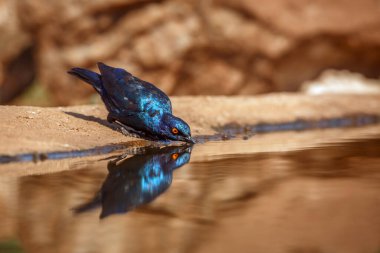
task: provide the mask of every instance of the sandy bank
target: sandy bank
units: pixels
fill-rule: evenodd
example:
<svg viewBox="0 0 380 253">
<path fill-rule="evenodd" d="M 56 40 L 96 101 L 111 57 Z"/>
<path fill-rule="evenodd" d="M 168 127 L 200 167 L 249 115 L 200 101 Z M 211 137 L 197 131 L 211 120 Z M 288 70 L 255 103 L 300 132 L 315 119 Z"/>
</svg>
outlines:
<svg viewBox="0 0 380 253">
<path fill-rule="evenodd" d="M 355 96 L 351 95 L 310 96 L 306 95 L 280 94 L 267 95 L 251 97 L 174 97 L 172 101 L 175 114 L 186 120 L 190 125 L 194 136 L 214 133 L 211 127 L 230 123 L 251 124 L 262 122 L 283 122 L 300 118 L 307 119 L 315 119 L 342 116 L 357 113 L 376 114 L 380 113 L 380 96 L 370 95 Z M 49 108 L 34 107 L 0 106 L 0 117 L 3 121 L 0 125 L 0 154 L 12 154 L 24 152 L 40 152 L 62 150 L 75 150 L 115 143 L 134 141 L 133 145 L 140 146 L 147 145 L 149 142 L 124 136 L 105 121 L 107 113 L 103 105 L 86 105 L 82 106 Z"/>
</svg>

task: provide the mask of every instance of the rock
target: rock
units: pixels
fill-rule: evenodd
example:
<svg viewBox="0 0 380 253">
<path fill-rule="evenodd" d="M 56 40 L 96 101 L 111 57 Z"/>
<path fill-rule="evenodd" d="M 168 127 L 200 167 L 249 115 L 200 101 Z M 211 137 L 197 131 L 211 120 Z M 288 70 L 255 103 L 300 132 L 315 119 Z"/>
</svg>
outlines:
<svg viewBox="0 0 380 253">
<path fill-rule="evenodd" d="M 205 93 L 207 94 L 222 95 L 228 95 L 235 94 L 239 87 L 243 86 L 243 81 L 244 75 L 240 69 L 236 66 L 231 65 L 229 62 L 218 59 L 213 59 L 200 57 L 191 64 L 185 66 L 182 74 L 186 77 L 179 82 L 178 89 L 174 90 L 175 94 L 186 95 L 186 94 L 197 95 Z"/>
<path fill-rule="evenodd" d="M 171 63 L 179 58 L 182 58 L 187 51 L 196 44 L 196 36 L 200 29 L 200 22 L 198 18 L 194 16 L 189 16 L 180 21 L 170 21 L 163 24 L 155 29 L 144 35 L 136 38 L 132 44 L 132 51 L 136 59 L 143 67 L 150 68 L 161 66 L 169 66 Z"/>
<path fill-rule="evenodd" d="M 231 6 L 232 6 L 253 16 L 260 20 L 265 21 L 272 29 L 281 31 L 292 36 L 301 37 L 309 37 L 324 33 L 342 35 L 364 30 L 370 30 L 375 27 L 380 23 L 380 6 L 376 1 L 366 0 L 360 2 L 347 0 L 332 1 L 320 0 L 313 1 L 303 0 L 278 0 L 269 2 L 264 0 L 255 1 L 243 0 L 234 1 L 222 0 L 218 1 Z"/>
<path fill-rule="evenodd" d="M 0 21 L 0 27 L 3 31 L 1 41 L 7 41 L 5 49 L 0 54 L 0 71 L 3 78 L 0 82 L 3 87 L 27 86 L 34 78 L 50 92 L 54 104 L 63 105 L 85 103 L 94 91 L 88 86 L 66 74 L 67 69 L 78 66 L 96 69 L 96 62 L 103 61 L 109 64 L 125 68 L 141 78 L 154 83 L 169 94 L 217 95 L 244 94 L 253 94 L 278 91 L 298 91 L 303 82 L 314 79 L 327 68 L 344 69 L 360 73 L 371 78 L 378 78 L 380 74 L 380 25 L 379 5 L 372 0 L 364 0 L 359 3 L 346 0 L 331 1 L 319 0 L 313 2 L 302 0 L 250 1 L 246 0 L 228 1 L 160 1 L 122 0 L 72 1 L 54 2 L 45 0 L 2 1 L 7 10 Z M 1 92 L 12 99 L 20 90 Z M 18 68 L 11 68 L 15 62 Z M 25 75 L 13 74 L 21 72 Z"/>
<path fill-rule="evenodd" d="M 222 51 L 230 51 L 241 55 L 245 53 L 248 55 L 253 55 L 261 52 L 271 58 L 279 56 L 289 50 L 292 44 L 291 40 L 283 35 L 265 27 L 261 22 L 249 18 L 237 11 L 224 8 L 215 8 L 209 7 L 207 15 L 205 15 L 209 41 L 212 46 Z"/>
<path fill-rule="evenodd" d="M 17 8 L 17 2 L 12 0 L 0 0 L 0 48 L 1 46 L 0 55 L 0 86 L 1 90 L 0 95 L 0 105 L 9 102 L 14 97 L 18 95 L 32 82 L 34 75 L 34 63 L 32 59 L 32 47 L 33 43 L 30 36 L 27 31 L 24 30 L 18 16 L 16 6 Z"/>
<path fill-rule="evenodd" d="M 346 71 L 326 70 L 328 71 L 323 72 L 319 78 L 313 81 L 309 82 L 305 82 L 302 86 L 303 91 L 308 94 L 316 95 L 327 94 L 380 94 L 380 83 L 378 80 L 366 79 L 363 75 Z"/>
</svg>

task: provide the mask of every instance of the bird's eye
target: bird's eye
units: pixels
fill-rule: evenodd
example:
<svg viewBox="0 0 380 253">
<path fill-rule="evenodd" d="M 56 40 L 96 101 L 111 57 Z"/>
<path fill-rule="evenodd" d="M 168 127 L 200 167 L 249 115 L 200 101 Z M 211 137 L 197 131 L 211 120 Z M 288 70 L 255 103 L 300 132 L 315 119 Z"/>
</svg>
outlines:
<svg viewBox="0 0 380 253">
<path fill-rule="evenodd" d="M 172 133 L 174 134 L 178 134 L 179 132 L 177 128 L 172 128 Z"/>
<path fill-rule="evenodd" d="M 178 153 L 173 153 L 175 154 L 172 154 L 171 158 L 174 160 L 176 160 L 178 157 Z"/>
</svg>

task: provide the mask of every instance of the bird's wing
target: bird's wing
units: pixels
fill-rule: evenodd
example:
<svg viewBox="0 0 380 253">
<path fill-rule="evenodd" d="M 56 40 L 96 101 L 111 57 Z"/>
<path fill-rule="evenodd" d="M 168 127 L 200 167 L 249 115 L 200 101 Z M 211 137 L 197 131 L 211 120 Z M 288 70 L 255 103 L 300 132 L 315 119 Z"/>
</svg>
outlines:
<svg viewBox="0 0 380 253">
<path fill-rule="evenodd" d="M 163 112 L 170 113 L 172 113 L 172 107 L 171 102 L 168 96 L 162 91 L 152 84 L 148 82 L 139 79 L 135 77 L 133 78 L 137 81 L 135 82 L 140 84 L 137 85 L 142 87 L 140 88 L 142 92 L 146 93 L 147 97 L 153 101 L 155 102 L 151 104 L 151 108 L 153 109 L 159 106 L 161 107 Z M 133 85 L 133 83 L 130 84 Z"/>
<path fill-rule="evenodd" d="M 116 109 L 120 111 L 139 112 L 143 109 L 137 101 L 136 96 L 133 95 L 131 90 L 127 82 L 133 76 L 123 69 L 115 68 L 106 65 L 102 63 L 98 63 L 98 66 L 101 73 L 101 77 L 104 89 L 105 89 L 109 100 L 111 100 Z"/>
<path fill-rule="evenodd" d="M 122 111 L 126 113 L 136 113 L 143 112 L 154 113 L 157 111 L 167 112 L 171 113 L 172 111 L 170 100 L 166 94 L 153 85 L 135 77 L 123 69 L 110 67 L 104 64 L 98 64 L 101 74 L 103 85 L 113 103 Z"/>
</svg>

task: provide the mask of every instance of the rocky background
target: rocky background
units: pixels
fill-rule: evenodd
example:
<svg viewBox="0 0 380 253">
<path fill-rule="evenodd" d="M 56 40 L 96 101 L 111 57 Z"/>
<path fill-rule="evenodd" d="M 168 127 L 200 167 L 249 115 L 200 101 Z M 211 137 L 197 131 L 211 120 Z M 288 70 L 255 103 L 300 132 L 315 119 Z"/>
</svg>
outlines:
<svg viewBox="0 0 380 253">
<path fill-rule="evenodd" d="M 69 0 L 61 1 L 39 0 L 0 0 L 0 94 L 1 104 L 25 102 L 20 94 L 36 94 L 35 105 L 65 105 L 89 102 L 93 92 L 91 88 L 68 76 L 66 72 L 70 67 L 78 66 L 96 69 L 96 62 L 101 61 L 127 69 L 135 75 L 154 83 L 170 95 L 197 95 L 202 94 L 215 95 L 254 94 L 278 91 L 297 91 L 304 82 L 315 78 L 326 69 L 344 69 L 359 73 L 370 78 L 378 78 L 380 74 L 380 2 L 372 0 L 353 1 L 349 0 L 275 0 L 271 1 L 257 0 L 174 1 L 136 0 Z"/>
</svg>

